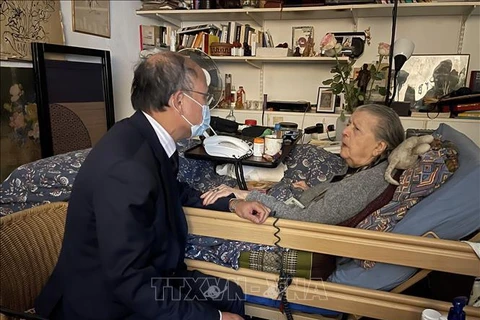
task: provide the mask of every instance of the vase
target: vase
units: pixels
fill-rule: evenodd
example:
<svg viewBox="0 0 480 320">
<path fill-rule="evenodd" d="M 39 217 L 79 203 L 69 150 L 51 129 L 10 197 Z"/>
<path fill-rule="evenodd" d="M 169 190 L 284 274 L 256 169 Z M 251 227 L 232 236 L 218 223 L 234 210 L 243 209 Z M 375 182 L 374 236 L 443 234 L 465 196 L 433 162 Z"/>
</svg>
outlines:
<svg viewBox="0 0 480 320">
<path fill-rule="evenodd" d="M 342 139 L 342 135 L 343 131 L 347 125 L 350 117 L 350 115 L 349 113 L 345 113 L 342 109 L 342 111 L 339 117 L 337 118 L 335 127 L 336 135 L 335 140 L 337 141 L 341 141 Z"/>
</svg>

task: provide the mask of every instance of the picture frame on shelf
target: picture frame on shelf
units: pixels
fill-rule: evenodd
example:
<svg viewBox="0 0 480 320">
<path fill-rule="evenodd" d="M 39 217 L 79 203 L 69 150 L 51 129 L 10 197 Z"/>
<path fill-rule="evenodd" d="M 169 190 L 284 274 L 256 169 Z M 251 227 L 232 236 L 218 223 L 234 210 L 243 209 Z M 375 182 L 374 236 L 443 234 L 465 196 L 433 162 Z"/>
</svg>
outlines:
<svg viewBox="0 0 480 320">
<path fill-rule="evenodd" d="M 402 68 L 398 73 L 396 81 L 397 85 L 396 90 L 395 101 L 410 102 L 415 109 L 419 108 L 424 105 L 424 100 L 435 100 L 460 88 L 466 86 L 470 54 L 423 54 L 421 55 L 412 55 L 405 63 Z"/>
<path fill-rule="evenodd" d="M 110 13 L 110 1 L 101 1 L 79 0 L 72 0 L 72 17 L 73 31 L 102 37 L 106 38 L 110 38 L 111 34 Z"/>
<path fill-rule="evenodd" d="M 299 47 L 299 53 L 302 54 L 306 47 L 308 40 L 310 36 L 313 40 L 314 38 L 314 27 L 312 26 L 295 26 L 297 27 L 292 27 L 292 49 L 294 52 L 296 48 Z"/>
<path fill-rule="evenodd" d="M 317 95 L 317 99 L 316 112 L 319 113 L 334 113 L 335 111 L 335 106 L 337 98 L 335 94 L 333 92 L 330 87 L 319 87 L 318 90 Z"/>
</svg>

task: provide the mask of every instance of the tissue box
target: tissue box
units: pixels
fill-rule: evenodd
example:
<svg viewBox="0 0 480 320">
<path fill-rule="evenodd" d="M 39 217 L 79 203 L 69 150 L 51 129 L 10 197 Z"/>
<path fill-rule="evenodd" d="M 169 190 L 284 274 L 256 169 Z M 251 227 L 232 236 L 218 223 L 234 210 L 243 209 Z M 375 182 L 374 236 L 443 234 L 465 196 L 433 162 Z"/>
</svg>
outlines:
<svg viewBox="0 0 480 320">
<path fill-rule="evenodd" d="M 258 47 L 260 48 L 256 48 L 256 56 L 259 57 L 283 57 L 292 56 L 292 50 L 288 48 L 283 48 L 263 47 Z"/>
</svg>

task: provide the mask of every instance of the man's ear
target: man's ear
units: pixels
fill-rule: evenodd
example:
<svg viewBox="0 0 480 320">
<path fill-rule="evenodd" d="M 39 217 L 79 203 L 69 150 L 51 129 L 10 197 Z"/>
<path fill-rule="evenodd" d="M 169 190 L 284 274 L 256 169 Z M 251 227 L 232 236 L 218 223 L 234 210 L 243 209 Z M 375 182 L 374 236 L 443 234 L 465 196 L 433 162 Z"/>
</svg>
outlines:
<svg viewBox="0 0 480 320">
<path fill-rule="evenodd" d="M 382 140 L 383 141 L 379 141 L 373 152 L 373 154 L 375 157 L 379 156 L 386 150 L 388 146 L 386 142 Z"/>
<path fill-rule="evenodd" d="M 177 91 L 170 96 L 169 104 L 170 106 L 176 108 L 182 115 L 183 113 L 183 109 L 182 111 L 183 106 L 182 102 L 183 98 L 183 92 L 181 91 Z"/>
</svg>

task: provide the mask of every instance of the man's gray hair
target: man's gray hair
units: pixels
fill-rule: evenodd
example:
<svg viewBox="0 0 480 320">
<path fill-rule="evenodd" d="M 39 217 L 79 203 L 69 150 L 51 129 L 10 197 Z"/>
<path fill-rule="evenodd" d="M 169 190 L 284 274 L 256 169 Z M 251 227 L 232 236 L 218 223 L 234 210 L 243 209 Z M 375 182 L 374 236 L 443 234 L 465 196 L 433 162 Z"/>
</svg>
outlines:
<svg viewBox="0 0 480 320">
<path fill-rule="evenodd" d="M 378 118 L 378 122 L 377 126 L 372 129 L 377 139 L 387 142 L 387 147 L 386 151 L 383 155 L 387 155 L 397 147 L 405 138 L 404 128 L 398 115 L 394 110 L 388 107 L 383 105 L 373 104 L 368 104 L 356 108 L 355 112 L 361 111 L 365 111 Z"/>
<path fill-rule="evenodd" d="M 171 95 L 178 91 L 185 90 L 193 90 L 193 80 L 197 77 L 193 62 L 189 61 L 189 58 L 177 53 L 171 52 L 161 52 L 151 56 L 146 59 L 141 61 L 134 71 L 134 78 L 132 83 L 131 96 L 131 101 L 135 110 L 141 110 L 146 112 L 152 110 L 162 111 L 168 104 Z"/>
</svg>

